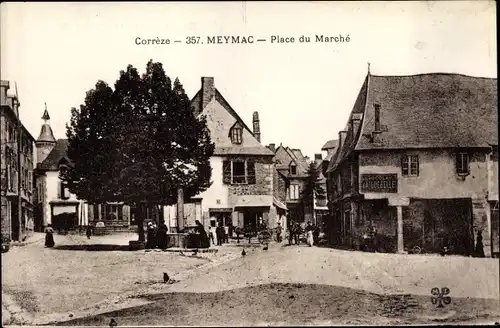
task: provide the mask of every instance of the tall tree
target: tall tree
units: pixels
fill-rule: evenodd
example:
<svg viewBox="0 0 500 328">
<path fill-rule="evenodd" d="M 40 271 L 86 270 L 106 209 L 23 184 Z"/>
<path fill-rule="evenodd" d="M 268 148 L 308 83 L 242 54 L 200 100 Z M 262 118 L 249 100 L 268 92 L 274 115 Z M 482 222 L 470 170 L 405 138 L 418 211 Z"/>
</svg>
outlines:
<svg viewBox="0 0 500 328">
<path fill-rule="evenodd" d="M 302 192 L 301 193 L 301 200 L 304 206 L 312 211 L 314 207 L 314 199 L 321 200 L 326 199 L 326 192 L 321 184 L 321 166 L 316 164 L 313 160 L 309 165 L 308 169 L 306 173 L 307 177 L 304 183 Z"/>
<path fill-rule="evenodd" d="M 177 200 L 178 189 L 182 188 L 187 199 L 209 188 L 211 176 L 210 157 L 215 149 L 204 117 L 195 117 L 188 97 L 177 78 L 172 89 L 171 79 L 166 75 L 161 63 L 155 63 L 151 60 L 147 64 L 145 73 L 141 77 L 135 68 L 129 65 L 126 71 L 121 71 L 113 92 L 104 82 L 98 82 L 95 89 L 88 92 L 84 105 L 78 110 L 72 110 L 72 118 L 67 126 L 68 148 L 68 156 L 73 164 L 67 171 L 61 173 L 61 179 L 67 181 L 69 189 L 80 198 L 93 202 L 120 201 L 140 209 L 137 222 L 139 230 L 139 240 L 144 241 L 143 221 L 146 208 L 152 205 L 173 205 Z"/>
</svg>

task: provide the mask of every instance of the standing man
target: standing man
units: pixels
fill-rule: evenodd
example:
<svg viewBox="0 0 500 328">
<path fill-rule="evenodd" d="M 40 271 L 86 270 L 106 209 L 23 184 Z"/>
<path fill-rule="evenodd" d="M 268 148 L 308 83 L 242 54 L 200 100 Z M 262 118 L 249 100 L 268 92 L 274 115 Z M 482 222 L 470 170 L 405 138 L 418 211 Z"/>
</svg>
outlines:
<svg viewBox="0 0 500 328">
<path fill-rule="evenodd" d="M 221 246 L 224 239 L 224 228 L 222 227 L 222 223 L 219 223 L 217 228 L 216 229 L 217 246 Z"/>
<path fill-rule="evenodd" d="M 278 221 L 276 229 L 276 234 L 277 242 L 280 243 L 282 242 L 281 233 L 282 233 L 282 229 L 281 222 Z"/>
</svg>

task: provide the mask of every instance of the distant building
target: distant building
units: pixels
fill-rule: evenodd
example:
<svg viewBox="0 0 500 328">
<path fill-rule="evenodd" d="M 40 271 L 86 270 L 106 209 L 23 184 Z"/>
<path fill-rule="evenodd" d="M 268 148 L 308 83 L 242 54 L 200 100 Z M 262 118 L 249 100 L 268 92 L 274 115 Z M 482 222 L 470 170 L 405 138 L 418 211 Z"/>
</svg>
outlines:
<svg viewBox="0 0 500 328">
<path fill-rule="evenodd" d="M 379 245 L 387 251 L 410 251 L 418 246 L 429 252 L 437 252 L 443 245 L 452 244 L 456 253 L 471 254 L 478 231 L 482 231 L 485 254 L 498 253 L 498 134 L 497 79 L 435 73 L 409 76 L 377 76 L 368 74 L 362 86 L 344 131 L 339 132 L 339 148 L 329 162 L 327 170 L 329 207 L 332 218 L 329 235 L 331 243 L 357 248 L 362 236 L 370 226 L 376 227 Z"/>
<path fill-rule="evenodd" d="M 274 144 L 272 144 L 267 147 L 275 151 L 274 161 L 276 169 L 282 176 L 286 178 L 287 191 L 286 194 L 286 204 L 288 211 L 288 218 L 302 223 L 314 220 L 314 208 L 307 208 L 302 201 L 301 195 L 304 188 L 305 181 L 308 176 L 307 173 L 309 162 L 307 157 L 303 155 L 300 149 L 294 149 L 284 146 L 281 143 L 276 149 Z"/>
<path fill-rule="evenodd" d="M 324 146 L 320 150 L 326 151 L 326 155 L 322 162 L 322 171 L 324 175 L 325 173 L 329 162 L 334 155 L 338 147 L 338 141 L 339 140 L 335 139 L 334 140 L 330 140 L 326 142 Z"/>
<path fill-rule="evenodd" d="M 316 170 L 318 171 L 318 175 L 319 179 L 318 183 L 324 192 L 324 199 L 318 199 L 315 194 L 314 205 L 314 220 L 315 224 L 322 228 L 325 228 L 326 218 L 329 213 L 327 205 L 327 187 L 326 178 L 323 172 L 324 161 L 322 157 L 322 154 L 318 153 L 319 154 L 315 154 L 314 162 Z"/>
<path fill-rule="evenodd" d="M 1 226 L 2 238 L 10 240 L 21 240 L 28 236 L 34 230 L 33 213 L 33 197 L 34 139 L 19 119 L 19 111 L 20 103 L 17 96 L 11 96 L 7 94 L 10 85 L 8 81 L 1 81 L 0 97 L 1 113 L 0 119 L 1 169 Z"/>
<path fill-rule="evenodd" d="M 137 209 L 120 202 L 97 204 L 90 204 L 85 200 L 80 199 L 69 191 L 65 184 L 59 177 L 61 170 L 71 163 L 67 155 L 68 139 L 55 139 L 50 122 L 50 117 L 46 108 L 42 118 L 44 122 L 36 143 L 37 154 L 36 183 L 37 196 L 35 203 L 36 214 L 35 219 L 36 225 L 41 230 L 50 223 L 54 229 L 64 231 L 80 229 L 88 225 L 95 226 L 97 222 L 103 222 L 106 232 L 137 230 L 136 217 Z M 153 221 L 157 222 L 163 212 L 161 208 L 151 206 L 147 211 L 145 222 Z"/>
<path fill-rule="evenodd" d="M 276 174 L 274 170 L 273 159 L 274 153 L 260 143 L 261 134 L 259 117 L 256 111 L 253 115 L 253 129 L 250 129 L 216 88 L 212 77 L 202 77 L 201 82 L 201 88 L 191 101 L 193 109 L 197 115 L 205 115 L 212 140 L 215 144 L 215 153 L 210 159 L 212 170 L 212 184 L 210 188 L 189 200 L 185 200 L 184 211 L 184 227 L 193 227 L 197 219 L 207 227 L 214 227 L 218 223 L 224 226 L 247 227 L 256 230 L 260 222 L 264 222 L 268 226 L 275 226 L 279 211 L 283 210 L 284 205 L 277 198 L 274 191 L 274 178 Z M 170 231 L 175 231 L 177 227 L 177 212 L 176 205 L 165 207 L 165 219 Z"/>
</svg>

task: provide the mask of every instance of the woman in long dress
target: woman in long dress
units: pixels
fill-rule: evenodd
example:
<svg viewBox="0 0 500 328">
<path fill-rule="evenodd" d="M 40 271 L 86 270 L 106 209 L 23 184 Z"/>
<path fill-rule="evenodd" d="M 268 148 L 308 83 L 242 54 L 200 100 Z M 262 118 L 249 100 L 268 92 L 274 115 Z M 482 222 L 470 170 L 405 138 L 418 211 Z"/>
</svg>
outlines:
<svg viewBox="0 0 500 328">
<path fill-rule="evenodd" d="M 145 248 L 148 249 L 154 249 L 156 246 L 156 232 L 154 226 L 151 222 L 148 223 L 147 232 L 147 238 Z"/>
<path fill-rule="evenodd" d="M 55 244 L 53 235 L 54 233 L 54 231 L 50 224 L 49 223 L 45 230 L 45 247 L 52 248 L 50 247 L 54 247 Z"/>
<path fill-rule="evenodd" d="M 210 247 L 210 243 L 204 227 L 199 220 L 197 220 L 195 221 L 196 225 L 196 232 L 199 233 L 200 237 L 200 248 L 208 248 Z"/>
<path fill-rule="evenodd" d="M 168 229 L 163 220 L 159 225 L 158 228 L 156 235 L 156 237 L 158 248 L 163 250 L 167 248 L 168 244 L 167 239 L 167 233 Z"/>
</svg>

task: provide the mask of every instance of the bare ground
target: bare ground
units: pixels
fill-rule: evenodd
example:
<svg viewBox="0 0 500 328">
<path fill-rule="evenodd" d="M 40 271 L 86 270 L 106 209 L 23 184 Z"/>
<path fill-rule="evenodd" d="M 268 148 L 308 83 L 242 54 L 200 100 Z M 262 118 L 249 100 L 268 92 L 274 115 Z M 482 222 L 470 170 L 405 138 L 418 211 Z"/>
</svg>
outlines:
<svg viewBox="0 0 500 328">
<path fill-rule="evenodd" d="M 480 319 L 494 321 L 500 319 L 500 313 L 497 301 L 491 300 L 469 299 L 457 298 L 444 308 L 438 308 L 430 302 L 430 297 L 406 295 L 379 295 L 360 290 L 324 285 L 282 284 L 267 284 L 213 293 L 171 293 L 143 296 L 151 303 L 95 316 L 60 323 L 57 325 L 108 325 L 112 317 L 121 325 L 188 325 L 252 326 L 259 325 L 298 325 L 321 324 L 335 325 L 340 324 L 404 324 L 457 323 Z"/>
</svg>

